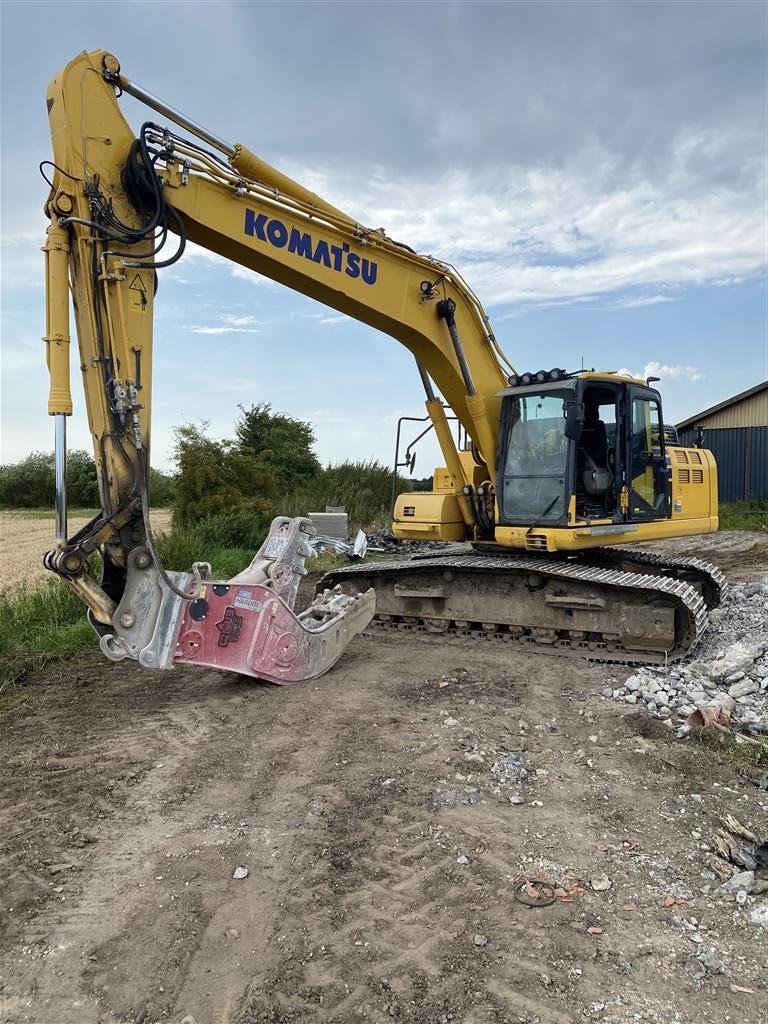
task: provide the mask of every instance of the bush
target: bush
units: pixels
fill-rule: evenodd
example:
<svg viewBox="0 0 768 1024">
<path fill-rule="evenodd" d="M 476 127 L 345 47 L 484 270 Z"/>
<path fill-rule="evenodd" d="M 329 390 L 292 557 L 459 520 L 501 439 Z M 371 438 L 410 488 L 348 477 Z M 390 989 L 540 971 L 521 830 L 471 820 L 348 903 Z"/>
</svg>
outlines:
<svg viewBox="0 0 768 1024">
<path fill-rule="evenodd" d="M 351 527 L 369 530 L 389 525 L 391 516 L 392 478 L 390 469 L 373 460 L 356 462 L 348 461 L 328 466 L 319 473 L 313 481 L 289 495 L 280 504 L 280 513 L 293 516 L 305 515 L 309 512 L 324 511 L 327 506 L 345 506 Z M 410 490 L 409 482 L 398 476 L 396 493 Z"/>
<path fill-rule="evenodd" d="M 180 525 L 197 524 L 213 516 L 230 515 L 241 506 L 256 501 L 260 503 L 272 503 L 277 485 L 275 476 L 269 467 L 249 454 L 244 454 L 229 441 L 217 441 L 207 436 L 207 423 L 199 426 L 189 424 L 176 428 L 176 445 L 174 455 L 178 469 L 175 489 L 174 510 L 174 521 Z"/>
<path fill-rule="evenodd" d="M 205 547 L 222 547 L 245 548 L 255 551 L 263 542 L 269 531 L 269 527 L 276 513 L 272 502 L 257 499 L 251 499 L 224 513 L 209 517 L 199 523 L 197 530 Z"/>
<path fill-rule="evenodd" d="M 176 481 L 174 476 L 150 467 L 150 502 L 153 508 L 166 507 L 172 505 L 175 497 Z"/>
<path fill-rule="evenodd" d="M 206 561 L 210 563 L 214 577 L 220 579 L 229 579 L 247 566 L 264 538 L 260 537 L 256 546 L 239 546 L 227 547 L 219 543 L 211 544 L 204 529 L 199 526 L 190 528 L 176 528 L 170 533 L 156 538 L 156 548 L 165 568 L 178 571 L 188 571 L 195 561 Z"/>
<path fill-rule="evenodd" d="M 14 598 L 0 596 L 0 694 L 6 686 L 22 677 L 29 671 L 50 661 L 67 656 L 83 648 L 96 645 L 99 640 L 87 619 L 85 607 L 78 597 L 60 580 L 49 580 L 45 586 Z"/>
<path fill-rule="evenodd" d="M 29 508 L 52 507 L 55 500 L 55 466 L 53 453 L 31 453 L 19 463 L 0 466 L 0 505 L 15 508 Z M 68 502 L 72 507 L 89 508 L 98 507 L 100 503 L 95 461 L 87 451 L 76 450 L 68 453 L 67 466 L 67 482 Z"/>
<path fill-rule="evenodd" d="M 768 500 L 756 500 L 722 503 L 719 507 L 719 530 L 750 530 L 754 531 L 768 529 Z"/>
<path fill-rule="evenodd" d="M 21 462 L 0 467 L 0 504 L 11 507 L 25 508 L 30 507 L 53 506 L 55 492 L 54 481 L 54 455 L 39 452 L 31 454 Z"/>
</svg>

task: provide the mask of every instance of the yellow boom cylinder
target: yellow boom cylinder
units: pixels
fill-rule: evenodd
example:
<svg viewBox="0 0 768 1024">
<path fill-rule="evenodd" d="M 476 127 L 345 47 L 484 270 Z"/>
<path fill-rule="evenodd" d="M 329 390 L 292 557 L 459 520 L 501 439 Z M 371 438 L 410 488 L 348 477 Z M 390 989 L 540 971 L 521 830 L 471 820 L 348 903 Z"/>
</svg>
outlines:
<svg viewBox="0 0 768 1024">
<path fill-rule="evenodd" d="M 425 403 L 427 412 L 431 420 L 454 487 L 463 519 L 468 526 L 475 527 L 474 518 L 462 489 L 468 482 L 450 429 L 441 398 L 434 398 Z"/>
<path fill-rule="evenodd" d="M 349 216 L 268 163 L 238 142 L 234 147 L 235 152 L 228 160 L 235 170 L 246 177 L 259 181 L 283 194 L 315 207 L 319 212 L 329 214 L 336 220 L 342 221 L 349 225 L 356 224 Z"/>
<path fill-rule="evenodd" d="M 71 415 L 73 410 L 70 381 L 69 290 L 68 279 L 70 247 L 66 230 L 54 219 L 49 227 L 46 243 L 43 248 L 46 255 L 46 333 L 43 339 L 46 345 L 46 357 L 50 378 L 48 409 L 49 415 Z"/>
</svg>

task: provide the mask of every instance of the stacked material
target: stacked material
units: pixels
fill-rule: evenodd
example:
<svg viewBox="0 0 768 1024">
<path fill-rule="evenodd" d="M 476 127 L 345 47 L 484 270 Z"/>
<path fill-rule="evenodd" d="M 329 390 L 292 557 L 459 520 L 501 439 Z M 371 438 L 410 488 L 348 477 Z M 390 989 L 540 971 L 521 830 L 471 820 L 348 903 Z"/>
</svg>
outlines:
<svg viewBox="0 0 768 1024">
<path fill-rule="evenodd" d="M 345 541 L 348 537 L 348 517 L 346 512 L 327 512 L 309 512 L 308 516 L 319 535 Z"/>
</svg>

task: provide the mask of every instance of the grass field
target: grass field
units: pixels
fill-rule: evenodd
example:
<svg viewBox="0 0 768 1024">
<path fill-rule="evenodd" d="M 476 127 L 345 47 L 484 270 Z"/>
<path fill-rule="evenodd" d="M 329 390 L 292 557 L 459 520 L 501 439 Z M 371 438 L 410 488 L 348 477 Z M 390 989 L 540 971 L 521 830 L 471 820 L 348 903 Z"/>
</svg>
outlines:
<svg viewBox="0 0 768 1024">
<path fill-rule="evenodd" d="M 0 511 L 0 564 L 2 568 L 1 586 L 3 596 L 8 597 L 21 594 L 41 586 L 52 577 L 44 568 L 41 560 L 46 551 L 52 547 L 54 534 L 54 513 L 50 510 Z M 70 536 L 87 523 L 95 511 L 77 509 L 69 516 L 68 527 Z M 169 529 L 171 514 L 169 509 L 162 509 L 152 513 L 152 524 L 156 533 L 162 534 Z"/>
</svg>

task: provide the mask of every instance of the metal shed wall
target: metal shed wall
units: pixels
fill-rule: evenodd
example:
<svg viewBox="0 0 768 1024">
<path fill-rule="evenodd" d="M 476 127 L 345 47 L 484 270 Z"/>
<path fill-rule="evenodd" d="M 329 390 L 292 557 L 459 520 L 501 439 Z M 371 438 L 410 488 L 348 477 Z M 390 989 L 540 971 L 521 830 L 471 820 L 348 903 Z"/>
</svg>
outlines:
<svg viewBox="0 0 768 1024">
<path fill-rule="evenodd" d="M 768 498 L 768 426 L 750 426 L 752 427 L 704 428 L 701 446 L 712 451 L 717 461 L 719 502 Z M 697 428 L 692 426 L 679 431 L 680 443 L 685 446 L 691 446 L 696 442 Z"/>
<path fill-rule="evenodd" d="M 706 428 L 713 429 L 735 427 L 756 427 L 768 425 L 768 388 L 758 392 L 698 420 L 699 424 Z"/>
</svg>

